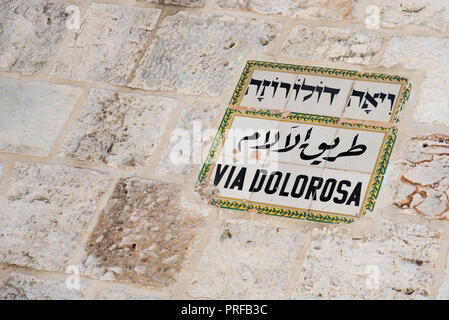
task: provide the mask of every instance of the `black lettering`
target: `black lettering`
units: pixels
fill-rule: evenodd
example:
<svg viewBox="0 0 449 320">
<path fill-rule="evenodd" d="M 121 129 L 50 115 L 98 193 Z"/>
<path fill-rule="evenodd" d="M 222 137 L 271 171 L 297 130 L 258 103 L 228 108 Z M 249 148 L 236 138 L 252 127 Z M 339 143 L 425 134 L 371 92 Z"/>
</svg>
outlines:
<svg viewBox="0 0 449 320">
<path fill-rule="evenodd" d="M 306 184 L 307 186 L 308 177 L 304 175 L 298 175 L 295 180 L 291 193 L 291 196 L 295 198 L 300 198 L 303 194 L 305 190 Z M 301 180 L 303 180 L 303 182 L 301 186 L 301 188 L 298 193 L 297 191 L 298 185 L 299 185 Z"/>
<path fill-rule="evenodd" d="M 310 182 L 309 187 L 306 193 L 305 198 L 305 199 L 309 199 L 311 195 L 313 200 L 316 200 L 316 192 L 321 186 L 323 182 L 323 178 L 319 177 L 312 177 Z M 317 185 L 314 184 L 317 183 Z"/>
<path fill-rule="evenodd" d="M 278 188 L 279 186 L 280 181 L 282 177 L 282 173 L 278 171 L 274 171 L 276 172 L 272 172 L 269 177 L 267 183 L 265 187 L 265 192 L 268 194 L 274 194 Z M 277 178 L 272 188 L 270 188 L 273 182 L 273 180 L 276 175 Z"/>
<path fill-rule="evenodd" d="M 230 188 L 231 189 L 235 189 L 233 188 L 238 187 L 238 190 L 242 190 L 243 189 L 244 181 L 246 173 L 247 168 L 243 167 L 242 167 L 237 175 L 236 179 L 235 179 Z"/>
<path fill-rule="evenodd" d="M 325 202 L 329 201 L 331 198 L 335 188 L 337 182 L 336 180 L 331 178 L 331 179 L 326 180 L 325 185 L 324 183 L 323 189 L 320 196 L 320 201 Z"/>
<path fill-rule="evenodd" d="M 338 185 L 336 191 L 342 195 L 342 196 L 340 199 L 336 197 L 333 198 L 333 201 L 338 204 L 342 204 L 345 203 L 348 193 L 347 191 L 342 189 L 342 186 L 345 185 L 349 187 L 351 186 L 351 182 L 346 180 L 342 180 Z"/>
<path fill-rule="evenodd" d="M 288 181 L 291 174 L 290 173 L 286 173 L 286 176 L 280 191 L 279 195 L 282 196 L 286 197 L 290 194 L 287 192 L 285 192 L 285 190 L 287 186 Z"/>
<path fill-rule="evenodd" d="M 258 169 L 254 177 L 249 190 L 251 192 L 258 192 L 262 189 L 267 173 L 267 171 L 263 169 Z M 262 172 L 261 181 L 260 179 L 259 184 L 257 187 L 255 186 L 259 177 L 259 176 Z"/>
<path fill-rule="evenodd" d="M 227 170 L 229 166 L 230 165 L 225 165 L 223 168 L 223 170 L 221 170 L 222 165 L 218 163 L 216 173 L 214 180 L 214 185 L 217 186 L 223 177 Z"/>
<path fill-rule="evenodd" d="M 236 168 L 236 166 L 232 166 L 231 169 L 231 170 L 225 183 L 224 188 L 228 188 L 228 186 L 230 182 Z"/>
<path fill-rule="evenodd" d="M 359 206 L 361 194 L 362 183 L 360 182 L 359 181 L 347 201 L 346 205 L 350 205 L 352 203 L 350 202 L 355 202 L 355 206 Z"/>
</svg>

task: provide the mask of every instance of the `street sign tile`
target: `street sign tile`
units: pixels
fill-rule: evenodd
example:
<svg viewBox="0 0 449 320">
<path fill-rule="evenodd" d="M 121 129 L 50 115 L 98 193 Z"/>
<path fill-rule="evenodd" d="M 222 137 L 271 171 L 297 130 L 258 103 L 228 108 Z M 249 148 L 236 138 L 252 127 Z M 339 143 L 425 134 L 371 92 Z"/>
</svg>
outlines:
<svg viewBox="0 0 449 320">
<path fill-rule="evenodd" d="M 299 73 L 294 85 L 293 86 L 293 91 L 287 103 L 286 110 L 296 112 L 304 113 L 340 117 L 343 111 L 354 80 L 348 79 L 343 79 L 334 77 L 322 76 L 316 76 L 308 74 Z"/>
<path fill-rule="evenodd" d="M 249 61 L 240 78 L 198 178 L 200 184 L 209 180 L 218 188 L 218 193 L 212 197 L 212 203 L 223 208 L 251 211 L 263 214 L 331 223 L 345 222 L 349 223 L 373 210 L 397 135 L 396 123 L 409 95 L 411 86 L 406 79 L 398 76 L 372 73 L 360 73 L 355 71 L 255 61 Z"/>
<path fill-rule="evenodd" d="M 354 82 L 355 83 L 343 114 L 344 118 L 384 122 L 391 122 L 398 109 L 400 98 L 405 86 L 403 82 L 379 82 L 379 80 L 358 80 Z"/>
<path fill-rule="evenodd" d="M 276 71 L 254 70 L 250 76 L 251 77 L 248 83 L 244 94 L 241 101 L 240 106 L 255 108 L 261 108 L 279 110 L 284 110 L 289 97 L 292 91 L 293 84 L 297 76 L 297 73 Z"/>
</svg>

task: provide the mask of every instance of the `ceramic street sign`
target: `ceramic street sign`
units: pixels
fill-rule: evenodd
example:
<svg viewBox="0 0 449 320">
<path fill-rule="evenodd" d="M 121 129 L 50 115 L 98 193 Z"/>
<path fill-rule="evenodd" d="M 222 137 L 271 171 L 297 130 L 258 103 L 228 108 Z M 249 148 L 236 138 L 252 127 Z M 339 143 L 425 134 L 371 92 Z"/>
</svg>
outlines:
<svg viewBox="0 0 449 320">
<path fill-rule="evenodd" d="M 254 61 L 249 61 L 242 74 L 199 176 L 199 183 L 209 182 L 217 186 L 218 192 L 211 201 L 220 207 L 323 222 L 351 222 L 373 209 L 397 134 L 396 125 L 400 112 L 410 93 L 410 86 L 407 79 L 396 76 L 323 68 Z"/>
</svg>

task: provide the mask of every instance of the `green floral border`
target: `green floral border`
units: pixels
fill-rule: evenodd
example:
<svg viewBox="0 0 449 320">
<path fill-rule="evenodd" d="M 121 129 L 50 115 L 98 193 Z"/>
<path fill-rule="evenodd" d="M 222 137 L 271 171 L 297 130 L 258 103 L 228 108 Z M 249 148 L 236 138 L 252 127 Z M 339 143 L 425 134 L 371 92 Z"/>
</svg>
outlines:
<svg viewBox="0 0 449 320">
<path fill-rule="evenodd" d="M 311 123 L 317 123 L 341 127 L 354 128 L 362 128 L 376 130 L 386 133 L 386 137 L 383 149 L 374 173 L 362 213 L 363 216 L 368 211 L 373 211 L 374 207 L 383 179 L 396 138 L 397 133 L 397 129 L 393 128 L 386 128 L 378 126 L 372 126 L 361 124 L 354 124 L 345 122 L 338 124 L 340 118 L 290 112 L 291 113 L 275 112 L 271 112 L 268 110 L 249 110 L 241 111 L 231 107 L 226 110 L 214 140 L 212 144 L 207 158 L 198 176 L 198 183 L 203 183 L 210 172 L 220 149 L 223 143 L 226 132 L 230 125 L 230 122 L 234 114 L 239 115 L 246 115 L 271 119 L 304 121 Z M 219 207 L 243 211 L 256 210 L 260 214 L 265 214 L 305 220 L 329 223 L 350 223 L 354 221 L 354 218 L 331 215 L 308 211 L 291 210 L 274 206 L 265 206 L 252 203 L 248 201 L 233 201 L 216 198 L 213 198 L 211 203 Z"/>
<path fill-rule="evenodd" d="M 255 68 L 260 69 L 286 71 L 301 73 L 309 73 L 314 75 L 333 76 L 341 76 L 349 79 L 370 80 L 379 80 L 403 84 L 403 89 L 400 95 L 400 99 L 394 115 L 393 115 L 391 123 L 397 123 L 399 120 L 399 114 L 409 97 L 411 89 L 411 85 L 406 78 L 394 75 L 390 75 L 377 73 L 365 73 L 352 70 L 348 70 L 331 68 L 325 68 L 312 66 L 267 62 L 263 61 L 249 60 L 246 65 L 237 84 L 229 104 L 236 107 L 238 103 L 252 71 Z"/>
</svg>

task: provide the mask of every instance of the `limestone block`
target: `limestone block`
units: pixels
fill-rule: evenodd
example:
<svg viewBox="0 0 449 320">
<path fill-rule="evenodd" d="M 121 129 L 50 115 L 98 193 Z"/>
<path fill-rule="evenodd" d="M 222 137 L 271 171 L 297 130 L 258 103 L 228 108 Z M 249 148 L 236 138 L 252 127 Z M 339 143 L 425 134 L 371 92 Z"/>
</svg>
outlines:
<svg viewBox="0 0 449 320">
<path fill-rule="evenodd" d="M 233 70 L 241 64 L 244 54 L 250 51 L 264 52 L 272 45 L 273 41 L 280 30 L 280 25 L 268 23 L 247 18 L 226 16 L 211 14 L 197 14 L 189 12 L 181 12 L 164 19 L 136 72 L 135 78 L 129 86 L 151 90 L 165 90 L 172 91 L 177 90 L 182 93 L 215 96 L 220 95 L 224 89 L 235 84 L 230 83 Z"/>
<path fill-rule="evenodd" d="M 219 299 L 280 299 L 285 298 L 286 283 L 292 271 L 292 266 L 298 249 L 302 241 L 300 234 L 289 230 L 267 226 L 260 223 L 235 220 L 237 221 L 228 221 L 220 225 L 216 226 L 204 251 L 189 289 L 189 293 L 196 297 Z"/>
<path fill-rule="evenodd" d="M 367 6 L 373 6 L 377 7 L 376 11 L 380 14 L 380 25 L 385 28 L 402 28 L 406 27 L 415 29 L 420 28 L 431 29 L 439 31 L 445 31 L 448 25 L 449 19 L 449 3 L 445 0 L 370 0 L 366 1 L 354 1 L 354 7 L 353 14 L 359 21 L 364 21 L 367 16 Z"/>
<path fill-rule="evenodd" d="M 192 173 L 195 165 L 202 164 L 205 159 L 201 159 L 201 155 L 205 155 L 216 132 L 216 129 L 211 127 L 213 120 L 217 117 L 219 104 L 205 104 L 196 103 L 184 106 L 175 128 L 172 132 L 168 148 L 164 151 L 158 166 L 158 175 L 172 174 L 186 178 Z"/>
<path fill-rule="evenodd" d="M 247 8 L 254 12 L 264 14 L 278 14 L 294 18 L 312 18 L 331 19 L 345 19 L 351 17 L 352 7 L 352 0 L 334 0 L 330 1 L 326 0 L 285 0 L 281 1 L 277 0 L 218 0 L 218 6 L 224 8 Z"/>
<path fill-rule="evenodd" d="M 32 74 L 41 70 L 48 62 L 52 55 L 56 53 L 57 48 L 66 30 L 66 20 L 68 15 L 65 10 L 69 3 L 60 2 L 48 0 L 30 0 L 26 1 L 16 0 L 3 0 L 0 4 L 0 70 L 19 71 L 28 74 Z"/>
<path fill-rule="evenodd" d="M 56 77 L 67 78 L 75 80 L 102 81 L 118 85 L 124 85 L 129 77 L 134 66 L 138 54 L 142 51 L 149 36 L 156 23 L 161 11 L 160 9 L 125 6 L 103 3 L 93 3 L 89 8 L 83 19 L 80 30 L 70 34 L 70 38 L 66 47 L 58 57 L 51 75 Z"/>
<path fill-rule="evenodd" d="M 169 5 L 174 5 L 186 7 L 202 7 L 205 5 L 206 1 L 207 0 L 164 0 L 164 4 Z"/>
<path fill-rule="evenodd" d="M 449 219 L 449 158 L 448 154 L 449 148 L 449 137 L 442 135 L 430 135 L 432 136 L 416 137 L 412 138 L 404 148 L 402 155 L 403 161 L 399 166 L 400 173 L 396 179 L 392 181 L 393 203 L 400 208 L 405 209 L 412 208 L 418 213 L 430 218 L 445 219 Z"/>
<path fill-rule="evenodd" d="M 420 299 L 429 298 L 440 242 L 439 234 L 431 231 L 422 225 L 393 223 L 388 221 L 382 221 L 377 234 L 367 233 L 361 237 L 353 237 L 343 228 L 328 230 L 314 230 L 312 243 L 307 253 L 295 291 L 296 297 L 300 299 L 394 299 Z"/>
<path fill-rule="evenodd" d="M 104 289 L 99 292 L 94 299 L 101 300 L 159 300 L 155 297 L 150 295 L 137 294 L 128 292 L 129 291 L 114 289 Z"/>
<path fill-rule="evenodd" d="M 414 115 L 416 122 L 437 123 L 449 125 L 449 114 L 447 110 L 449 106 L 449 91 L 445 89 L 449 86 L 449 39 L 441 38 L 408 36 L 403 38 L 394 37 L 389 43 L 383 58 L 382 66 L 389 67 L 399 64 L 408 69 L 415 69 L 425 71 L 426 77 L 420 88 L 416 88 L 419 92 L 419 101 Z"/>
<path fill-rule="evenodd" d="M 120 181 L 99 220 L 93 232 L 87 245 L 87 256 L 84 262 L 84 274 L 104 280 L 115 280 L 134 283 L 154 287 L 166 287 L 175 283 L 185 261 L 189 249 L 197 237 L 204 223 L 204 217 L 193 209 L 183 206 L 180 194 L 181 186 L 150 180 L 145 180 L 138 178 L 128 178 Z"/>
<path fill-rule="evenodd" d="M 145 165 L 146 160 L 151 157 L 158 146 L 167 126 L 170 117 L 176 106 L 176 100 L 155 96 L 150 96 L 128 93 L 121 93 L 107 90 L 91 89 L 86 103 L 77 122 L 76 122 L 66 138 L 59 156 L 102 163 L 117 167 L 132 167 Z"/>
<path fill-rule="evenodd" d="M 17 162 L 14 167 L 13 173 L 10 179 L 5 201 L 1 204 L 0 227 L 1 232 L 0 243 L 0 262 L 30 267 L 40 270 L 65 270 L 70 258 L 78 244 L 82 233 L 85 229 L 89 220 L 94 212 L 99 197 L 105 190 L 109 181 L 107 176 L 98 172 L 86 169 L 82 169 L 61 165 L 44 164 L 25 162 Z"/>
<path fill-rule="evenodd" d="M 315 28 L 303 25 L 296 25 L 292 30 L 286 41 L 284 43 L 282 49 L 282 54 L 286 56 L 295 57 L 301 57 L 318 60 L 340 61 L 349 63 L 362 64 L 369 64 L 377 53 L 381 50 L 383 41 L 382 37 L 376 32 L 361 31 L 349 29 L 322 27 Z"/>
<path fill-rule="evenodd" d="M 12 79 L 0 78 L 0 129 L 0 150 L 4 152 L 21 153 L 32 155 L 40 155 L 44 156 L 48 155 L 63 126 L 67 120 L 76 103 L 80 97 L 82 92 L 80 88 L 71 87 L 64 85 L 49 84 L 35 81 L 29 82 L 21 81 Z"/>
<path fill-rule="evenodd" d="M 83 298 L 82 290 L 88 285 L 85 281 L 80 281 L 80 290 L 72 289 L 67 288 L 65 281 L 40 279 L 35 277 L 16 273 L 12 273 L 0 288 L 0 300 L 79 300 Z"/>
</svg>

